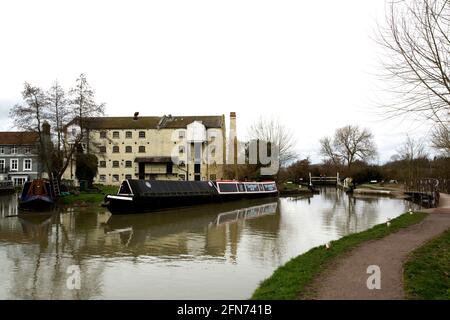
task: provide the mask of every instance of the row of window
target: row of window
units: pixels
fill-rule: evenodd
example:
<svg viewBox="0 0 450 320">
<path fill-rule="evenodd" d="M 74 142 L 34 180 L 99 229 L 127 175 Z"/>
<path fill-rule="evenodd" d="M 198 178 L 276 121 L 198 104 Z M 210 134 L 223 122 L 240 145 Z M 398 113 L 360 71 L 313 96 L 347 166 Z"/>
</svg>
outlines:
<svg viewBox="0 0 450 320">
<path fill-rule="evenodd" d="M 101 168 L 106 168 L 107 164 L 107 162 L 103 160 L 101 160 L 98 165 L 100 169 Z M 112 167 L 115 168 L 119 168 L 120 166 L 120 161 L 114 160 L 116 161 L 112 161 Z M 125 161 L 125 166 L 126 168 L 130 168 L 133 166 L 133 162 L 129 160 Z M 171 173 L 172 171 L 172 163 L 168 163 L 167 166 L 168 166 L 167 173 Z M 170 165 L 170 170 L 169 168 Z"/>
<path fill-rule="evenodd" d="M 26 147 L 22 149 L 22 148 L 15 147 L 11 147 L 10 150 L 10 154 L 18 154 L 22 151 L 25 154 L 31 154 L 31 147 Z M 4 146 L 0 146 L 0 154 L 5 154 L 6 148 Z"/>
<path fill-rule="evenodd" d="M 12 171 L 18 171 L 19 169 L 19 159 L 10 159 L 10 166 L 9 170 Z M 32 159 L 24 159 L 23 164 L 23 171 L 31 171 L 32 169 Z M 0 172 L 2 172 L 5 170 L 6 164 L 5 159 L 0 159 Z"/>
<path fill-rule="evenodd" d="M 99 146 L 99 152 L 102 153 L 106 153 L 107 149 L 106 146 Z M 120 147 L 118 146 L 113 146 L 112 151 L 114 153 L 120 153 Z M 128 153 L 132 153 L 133 151 L 133 150 L 132 146 L 126 146 L 125 148 L 125 152 Z M 141 153 L 145 153 L 146 151 L 145 146 L 139 146 L 138 148 L 138 152 Z"/>
<path fill-rule="evenodd" d="M 112 134 L 113 139 L 120 139 L 120 131 L 113 131 Z M 106 139 L 107 137 L 107 132 L 105 131 L 100 131 L 98 136 L 102 139 Z M 133 132 L 131 131 L 126 131 L 125 134 L 125 138 L 128 139 L 132 139 L 133 137 Z M 179 139 L 184 139 L 185 137 L 185 132 L 184 130 L 180 130 L 179 129 L 178 134 Z M 141 138 L 146 138 L 146 132 L 144 131 L 139 131 L 138 133 L 138 137 Z M 214 140 L 216 136 L 212 135 L 210 136 L 211 140 Z"/>
<path fill-rule="evenodd" d="M 125 134 L 125 138 L 131 139 L 132 137 L 133 139 L 133 132 L 131 131 L 126 131 Z M 113 131 L 113 138 L 115 139 L 119 139 L 120 137 L 120 131 Z M 103 139 L 107 138 L 107 132 L 105 131 L 101 131 L 99 134 L 100 138 Z M 139 138 L 145 138 L 146 136 L 146 132 L 144 131 L 139 131 L 138 134 Z"/>
<path fill-rule="evenodd" d="M 99 146 L 99 153 L 105 153 L 108 151 L 107 150 L 106 146 Z M 113 146 L 112 149 L 112 153 L 120 153 L 120 147 L 118 146 Z M 133 150 L 132 146 L 126 146 L 125 149 L 125 153 L 131 153 L 134 151 Z M 138 148 L 138 152 L 141 153 L 145 153 L 146 151 L 145 146 L 139 146 Z M 179 146 L 178 151 L 179 149 L 179 153 L 184 153 L 185 151 L 185 147 L 183 146 Z M 210 148 L 211 156 L 215 157 L 215 147 Z"/>
<path fill-rule="evenodd" d="M 125 134 L 125 138 L 130 139 L 134 138 L 133 137 L 133 132 L 131 131 L 126 131 Z M 120 131 L 113 131 L 112 135 L 113 137 L 113 139 L 119 139 L 120 137 Z M 107 138 L 107 132 L 105 131 L 100 131 L 99 135 L 101 139 L 103 139 Z M 146 138 L 146 132 L 144 131 L 139 131 L 138 133 L 138 137 L 141 138 Z M 185 132 L 183 131 L 179 131 L 179 138 L 182 139 L 185 137 Z"/>
<path fill-rule="evenodd" d="M 103 174 L 102 174 L 100 175 L 99 176 L 99 182 L 106 182 L 107 178 L 107 175 Z M 120 176 L 117 174 L 115 174 L 111 176 L 112 178 L 112 182 L 119 182 Z M 179 176 L 178 174 L 179 179 L 184 181 L 185 180 L 185 176 L 184 174 L 180 174 Z M 123 177 L 125 177 L 125 179 L 132 179 L 132 175 L 131 174 L 127 174 Z M 217 175 L 214 174 L 210 175 L 210 180 L 216 180 L 216 176 Z"/>
<path fill-rule="evenodd" d="M 117 168 L 120 167 L 120 162 L 118 161 L 112 161 L 112 166 L 113 168 Z M 106 168 L 106 161 L 99 161 L 99 167 L 102 168 Z M 125 167 L 130 168 L 132 167 L 132 161 L 125 161 Z"/>
<path fill-rule="evenodd" d="M 119 182 L 120 177 L 119 176 L 118 174 L 114 174 L 113 176 L 112 174 L 112 182 Z M 99 181 L 102 182 L 106 182 L 106 175 L 102 174 L 103 175 L 99 175 Z M 132 179 L 132 175 L 128 174 L 126 174 L 125 177 L 125 179 Z"/>
</svg>

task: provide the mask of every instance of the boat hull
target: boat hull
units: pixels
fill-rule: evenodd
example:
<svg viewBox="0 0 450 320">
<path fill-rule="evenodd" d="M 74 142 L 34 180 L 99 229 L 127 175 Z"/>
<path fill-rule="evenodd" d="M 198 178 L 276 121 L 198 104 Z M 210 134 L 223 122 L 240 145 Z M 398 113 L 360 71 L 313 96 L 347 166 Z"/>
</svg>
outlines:
<svg viewBox="0 0 450 320">
<path fill-rule="evenodd" d="M 223 195 L 219 194 L 215 195 L 197 196 L 189 196 L 183 197 L 177 196 L 155 197 L 109 196 L 106 197 L 106 206 L 112 214 L 126 214 L 143 213 L 168 209 L 205 204 L 226 202 L 247 199 L 278 197 L 278 192 L 277 192 L 264 193 L 242 194 L 231 194 Z"/>
<path fill-rule="evenodd" d="M 38 211 L 43 211 L 51 209 L 54 205 L 55 204 L 54 200 L 50 197 L 46 196 L 31 196 L 24 199 L 19 199 L 19 209 L 23 210 Z"/>
</svg>

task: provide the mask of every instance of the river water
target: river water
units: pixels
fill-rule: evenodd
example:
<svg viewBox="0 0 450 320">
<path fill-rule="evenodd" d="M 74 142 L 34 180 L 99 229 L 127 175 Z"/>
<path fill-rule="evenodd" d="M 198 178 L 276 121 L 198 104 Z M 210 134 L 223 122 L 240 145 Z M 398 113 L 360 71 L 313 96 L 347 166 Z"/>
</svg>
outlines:
<svg viewBox="0 0 450 320">
<path fill-rule="evenodd" d="M 0 196 L 0 299 L 245 299 L 250 297 L 260 281 L 271 275 L 274 270 L 291 258 L 312 248 L 351 233 L 361 231 L 395 217 L 408 210 L 414 205 L 404 200 L 369 196 L 353 197 L 333 188 L 323 188 L 320 193 L 311 197 L 298 197 L 245 201 L 213 205 L 206 205 L 155 213 L 121 216 L 112 216 L 105 208 L 70 208 L 55 213 L 12 216 L 17 214 L 17 196 Z M 73 277 L 79 272 L 80 276 L 76 281 Z"/>
</svg>

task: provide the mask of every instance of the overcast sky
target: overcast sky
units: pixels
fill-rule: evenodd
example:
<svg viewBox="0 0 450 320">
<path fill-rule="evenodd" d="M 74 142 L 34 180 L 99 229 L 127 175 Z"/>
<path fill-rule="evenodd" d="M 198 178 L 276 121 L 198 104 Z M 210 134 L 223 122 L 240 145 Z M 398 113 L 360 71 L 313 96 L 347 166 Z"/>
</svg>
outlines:
<svg viewBox="0 0 450 320">
<path fill-rule="evenodd" d="M 96 92 L 97 101 L 107 103 L 107 114 L 111 116 L 131 116 L 135 110 L 142 115 L 204 115 L 237 113 L 238 133 L 244 139 L 248 127 L 258 116 L 277 117 L 296 133 L 298 151 L 302 157 L 310 156 L 314 161 L 320 161 L 318 140 L 325 135 L 331 135 L 336 128 L 349 124 L 357 124 L 371 129 L 375 136 L 381 161 L 388 160 L 408 133 L 414 135 L 428 134 L 427 125 L 406 121 L 394 120 L 388 121 L 378 114 L 376 106 L 379 98 L 388 99 L 388 95 L 379 90 L 378 76 L 382 70 L 378 61 L 381 51 L 374 39 L 378 24 L 384 21 L 384 0 L 300 1 L 229 0 L 225 1 L 168 0 L 162 1 L 80 1 L 26 1 L 0 1 L 0 130 L 10 130 L 7 116 L 10 106 L 22 100 L 20 95 L 24 80 L 46 88 L 57 78 L 65 88 L 71 87 L 80 73 L 86 73 L 89 81 Z"/>
</svg>

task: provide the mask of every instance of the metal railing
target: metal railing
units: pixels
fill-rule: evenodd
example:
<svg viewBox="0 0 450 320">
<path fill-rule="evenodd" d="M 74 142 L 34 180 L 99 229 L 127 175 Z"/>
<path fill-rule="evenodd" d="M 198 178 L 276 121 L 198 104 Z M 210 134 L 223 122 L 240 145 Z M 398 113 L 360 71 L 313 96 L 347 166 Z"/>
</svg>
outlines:
<svg viewBox="0 0 450 320">
<path fill-rule="evenodd" d="M 439 192 L 450 194 L 450 179 L 439 179 L 439 184 L 438 188 Z"/>
<path fill-rule="evenodd" d="M 310 185 L 313 185 L 314 183 L 319 184 L 327 184 L 325 185 L 332 184 L 338 184 L 340 181 L 339 177 L 339 173 L 336 174 L 336 176 L 313 176 L 311 175 L 313 174 L 309 173 L 309 181 Z"/>
<path fill-rule="evenodd" d="M 406 182 L 405 187 L 406 191 L 405 193 L 411 196 L 414 201 L 418 202 L 422 205 L 429 207 L 436 207 L 439 203 L 441 183 L 440 183 L 439 179 L 433 178 L 422 178 L 420 179 L 413 179 Z"/>
</svg>

